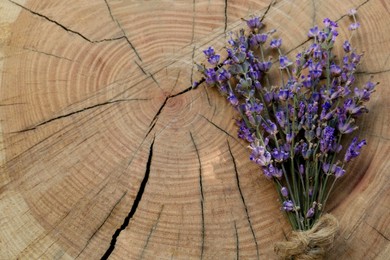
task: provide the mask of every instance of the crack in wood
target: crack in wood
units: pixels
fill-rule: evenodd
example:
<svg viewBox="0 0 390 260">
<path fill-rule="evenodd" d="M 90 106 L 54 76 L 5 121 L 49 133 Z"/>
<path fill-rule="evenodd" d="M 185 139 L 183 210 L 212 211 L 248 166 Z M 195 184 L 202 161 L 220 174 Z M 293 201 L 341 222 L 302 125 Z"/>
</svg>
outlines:
<svg viewBox="0 0 390 260">
<path fill-rule="evenodd" d="M 206 96 L 208 103 L 209 106 L 212 107 L 212 105 L 210 97 L 207 89 L 209 88 L 205 87 L 203 88 L 206 94 Z M 216 108 L 217 107 L 214 107 L 214 113 Z"/>
<path fill-rule="evenodd" d="M 93 238 L 97 233 L 103 226 L 110 217 L 112 214 L 112 213 L 119 203 L 120 203 L 127 193 L 127 190 L 117 201 L 111 209 L 110 211 L 105 218 L 101 224 L 94 232 L 87 241 L 86 244 L 80 252 L 76 257 L 76 259 L 83 253 L 90 243 Z M 105 187 L 104 185 L 103 189 Z M 99 192 L 100 194 L 100 191 Z"/>
<path fill-rule="evenodd" d="M 149 72 L 148 72 L 136 61 L 133 62 L 139 67 L 143 74 L 144 74 L 153 80 L 156 85 L 157 85 L 159 89 L 163 91 L 163 90 L 158 82 L 155 78 L 153 74 Z"/>
<path fill-rule="evenodd" d="M 108 259 L 108 258 L 114 250 L 116 245 L 117 240 L 121 232 L 126 229 L 129 224 L 130 220 L 132 219 L 136 212 L 139 204 L 141 200 L 147 184 L 149 177 L 151 169 L 153 154 L 153 153 L 155 138 L 154 138 L 150 146 L 149 150 L 149 154 L 146 166 L 145 174 L 143 179 L 141 183 L 137 194 L 130 211 L 124 220 L 123 224 L 116 230 L 112 237 L 109 248 L 107 250 L 104 254 L 101 259 Z"/>
<path fill-rule="evenodd" d="M 192 60 L 192 65 L 190 79 L 190 84 L 192 87 L 193 82 L 193 78 L 194 66 L 194 59 L 196 46 L 193 47 L 193 48 L 191 60 Z"/>
<path fill-rule="evenodd" d="M 30 9 L 22 5 L 11 0 L 7 0 L 10 2 L 26 11 L 30 12 L 32 14 L 42 18 L 58 26 L 64 30 L 70 33 L 77 35 L 83 39 L 91 43 L 98 43 L 111 41 L 115 41 L 125 39 L 125 37 L 123 36 L 111 38 L 107 38 L 99 40 L 92 40 L 90 39 L 86 36 L 81 33 L 71 29 L 62 24 L 57 21 L 50 18 L 49 17 L 37 12 Z"/>
<path fill-rule="evenodd" d="M 251 221 L 246 203 L 241 189 L 240 182 L 238 174 L 238 171 L 235 159 L 231 149 L 229 141 L 227 140 L 228 149 L 231 157 L 234 168 L 235 175 L 236 179 L 237 187 L 242 201 L 246 214 L 248 223 L 253 237 L 256 249 L 257 257 L 258 260 L 260 258 L 259 253 L 259 249 L 257 240 Z"/>
<path fill-rule="evenodd" d="M 143 259 L 144 254 L 147 247 L 149 243 L 150 239 L 157 228 L 161 215 L 162 211 L 163 211 L 164 205 L 162 205 L 161 210 L 159 212 L 157 219 L 155 223 L 152 227 L 149 233 L 145 244 L 142 250 L 141 254 L 140 259 Z"/>
<path fill-rule="evenodd" d="M 239 239 L 238 232 L 236 224 L 236 221 L 234 221 L 235 236 L 236 238 L 236 259 L 239 260 Z"/>
<path fill-rule="evenodd" d="M 312 22 L 312 26 L 315 26 L 316 24 L 316 15 L 317 11 L 316 9 L 316 5 L 315 1 L 317 0 L 311 0 L 313 8 Z"/>
<path fill-rule="evenodd" d="M 224 32 L 225 34 L 227 29 L 228 15 L 228 0 L 225 0 L 224 3 Z"/>
<path fill-rule="evenodd" d="M 265 17 L 268 13 L 270 10 L 272 5 L 276 4 L 276 0 L 271 0 L 266 9 L 264 13 L 260 19 L 261 23 L 265 18 Z"/>
<path fill-rule="evenodd" d="M 111 19 L 116 23 L 118 27 L 121 31 L 123 36 L 129 45 L 136 55 L 141 62 L 142 60 L 142 59 L 139 54 L 137 50 L 130 40 L 129 39 L 125 31 L 119 21 L 113 16 L 110 5 L 108 4 L 107 0 L 104 0 L 105 3 L 109 12 Z"/>
<path fill-rule="evenodd" d="M 370 224 L 366 221 L 363 222 L 370 227 L 383 238 L 388 241 L 390 241 L 390 238 L 389 238 L 382 232 L 375 227 Z"/>
<path fill-rule="evenodd" d="M 159 116 L 162 112 L 169 99 L 174 98 L 181 95 L 186 93 L 190 91 L 195 88 L 191 86 L 177 93 L 173 94 L 170 95 L 166 97 L 162 104 L 149 125 L 149 129 L 147 133 L 145 138 L 149 135 L 154 128 L 158 120 Z"/>
<path fill-rule="evenodd" d="M 115 100 L 108 101 L 101 103 L 92 105 L 75 111 L 69 112 L 69 113 L 57 116 L 44 121 L 34 126 L 23 129 L 15 132 L 10 132 L 13 133 L 21 133 L 37 129 L 39 127 L 60 119 L 66 118 L 73 115 L 77 114 L 99 107 L 107 105 L 112 104 L 123 102 L 134 101 L 138 101 L 149 100 L 147 99 L 119 99 Z"/>
<path fill-rule="evenodd" d="M 200 192 L 201 200 L 200 198 L 201 210 L 201 218 L 202 222 L 201 233 L 201 257 L 199 258 L 203 259 L 204 252 L 205 236 L 205 224 L 204 205 L 204 196 L 203 189 L 202 170 L 202 165 L 198 148 L 194 139 L 194 138 L 191 131 L 190 134 L 191 140 L 194 146 L 198 161 L 199 167 L 199 182 Z"/>
<path fill-rule="evenodd" d="M 73 60 L 65 57 L 59 56 L 49 53 L 35 49 L 31 48 L 27 48 L 25 47 L 22 49 L 26 50 L 40 54 L 41 54 L 52 57 L 69 61 L 74 62 Z"/>
<path fill-rule="evenodd" d="M 237 142 L 243 147 L 245 146 L 241 144 L 235 137 L 230 134 L 225 130 L 219 126 L 203 115 L 202 114 L 198 114 L 209 123 L 215 127 L 219 130 L 223 132 L 228 136 L 230 137 Z"/>
<path fill-rule="evenodd" d="M 196 9 L 195 11 L 196 0 L 193 0 L 192 7 L 192 29 L 191 44 L 192 44 L 194 40 L 195 28 L 195 21 Z"/>
<path fill-rule="evenodd" d="M 365 74 L 372 75 L 379 74 L 383 73 L 390 72 L 390 69 L 382 69 L 384 70 L 374 71 L 357 71 L 356 74 L 360 74 L 367 75 Z"/>
</svg>

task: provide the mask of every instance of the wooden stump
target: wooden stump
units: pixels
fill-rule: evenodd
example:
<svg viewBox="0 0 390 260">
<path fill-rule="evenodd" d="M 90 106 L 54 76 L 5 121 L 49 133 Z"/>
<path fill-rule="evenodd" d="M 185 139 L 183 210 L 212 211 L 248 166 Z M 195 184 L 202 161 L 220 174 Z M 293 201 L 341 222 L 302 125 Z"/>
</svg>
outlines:
<svg viewBox="0 0 390 260">
<path fill-rule="evenodd" d="M 327 209 L 340 220 L 341 231 L 328 259 L 386 259 L 390 254 L 390 191 L 389 186 L 390 168 L 390 108 L 388 104 L 390 75 L 390 3 L 384 0 L 324 1 L 294 0 L 267 1 L 241 0 L 195 1 L 47 0 L 2 0 L 0 4 L 0 115 L 0 161 L 0 259 L 98 259 L 106 255 L 113 259 L 277 259 L 272 249 L 275 242 L 284 240 L 290 229 L 280 210 L 273 186 L 248 159 L 247 144 L 236 138 L 235 112 L 216 91 L 201 85 L 196 89 L 191 89 L 191 83 L 200 77 L 192 63 L 204 61 L 202 50 L 211 45 L 221 50 L 229 33 L 244 25 L 240 19 L 255 14 L 264 15 L 267 29 L 276 28 L 284 40 L 285 51 L 292 55 L 305 46 L 307 29 L 327 17 L 339 21 L 341 38 L 348 35 L 347 27 L 351 20 L 344 14 L 351 8 L 357 8 L 361 28 L 353 41 L 357 48 L 365 52 L 363 64 L 359 67 L 358 82 L 363 83 L 371 76 L 381 82 L 369 105 L 371 112 L 360 121 L 359 137 L 367 139 L 368 145 L 337 187 Z"/>
</svg>

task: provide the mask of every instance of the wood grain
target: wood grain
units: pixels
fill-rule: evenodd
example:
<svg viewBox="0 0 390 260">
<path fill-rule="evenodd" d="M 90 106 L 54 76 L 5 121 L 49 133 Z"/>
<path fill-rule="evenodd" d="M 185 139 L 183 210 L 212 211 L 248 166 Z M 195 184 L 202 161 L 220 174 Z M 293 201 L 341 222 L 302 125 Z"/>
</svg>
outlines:
<svg viewBox="0 0 390 260">
<path fill-rule="evenodd" d="M 200 77 L 192 63 L 203 61 L 202 50 L 211 45 L 221 50 L 229 32 L 244 26 L 241 20 L 254 14 L 264 15 L 267 29 L 277 28 L 277 34 L 283 37 L 285 52 L 292 56 L 307 43 L 306 30 L 326 17 L 339 21 L 341 38 L 348 36 L 347 26 L 352 21 L 344 14 L 351 8 L 357 8 L 361 29 L 353 40 L 356 47 L 365 53 L 356 81 L 361 84 L 371 77 L 381 82 L 369 105 L 370 113 L 359 122 L 358 137 L 367 139 L 368 144 L 359 160 L 353 163 L 344 179 L 337 186 L 328 208 L 340 221 L 341 231 L 328 259 L 386 259 L 390 253 L 390 188 L 390 108 L 388 104 L 390 75 L 390 32 L 389 3 L 379 0 L 318 1 L 300 0 L 259 1 L 249 0 L 178 0 L 149 1 L 91 0 L 3 0 L 0 4 L 0 152 L 0 259 L 98 259 L 104 256 L 119 259 L 276 259 L 273 249 L 274 242 L 284 240 L 290 229 L 280 210 L 273 186 L 248 159 L 247 144 L 236 138 L 235 113 L 217 92 L 202 85 L 191 90 L 191 83 Z"/>
</svg>

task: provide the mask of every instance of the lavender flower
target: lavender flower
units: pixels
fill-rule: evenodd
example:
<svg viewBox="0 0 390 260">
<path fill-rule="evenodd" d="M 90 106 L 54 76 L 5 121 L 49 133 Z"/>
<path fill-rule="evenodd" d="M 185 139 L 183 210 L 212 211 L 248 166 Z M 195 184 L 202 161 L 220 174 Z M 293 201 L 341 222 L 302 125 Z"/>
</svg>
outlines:
<svg viewBox="0 0 390 260">
<path fill-rule="evenodd" d="M 250 45 L 252 46 L 256 46 L 262 44 L 263 44 L 267 41 L 268 35 L 266 34 L 257 34 L 253 35 L 250 39 Z"/>
<path fill-rule="evenodd" d="M 309 209 L 306 214 L 306 218 L 312 218 L 313 217 L 315 213 L 315 209 L 313 207 L 309 208 Z"/>
<path fill-rule="evenodd" d="M 207 56 L 205 57 L 209 57 L 208 58 L 214 55 L 215 53 L 215 51 L 213 47 L 209 47 L 209 48 L 203 51 L 203 53 Z"/>
<path fill-rule="evenodd" d="M 256 29 L 260 29 L 263 25 L 261 22 L 259 17 L 255 17 L 253 18 L 248 20 L 247 22 L 247 26 L 252 30 Z"/>
<path fill-rule="evenodd" d="M 287 212 L 295 210 L 294 209 L 294 205 L 292 201 L 290 200 L 286 200 L 288 201 L 284 201 L 283 204 L 283 210 L 287 211 Z"/>
<path fill-rule="evenodd" d="M 282 39 L 272 39 L 270 43 L 270 46 L 272 49 L 276 49 L 280 48 L 280 47 L 282 43 Z"/>
<path fill-rule="evenodd" d="M 347 39 L 343 44 L 343 48 L 346 53 L 349 53 L 351 50 L 351 46 L 349 41 Z"/>
<path fill-rule="evenodd" d="M 293 64 L 286 56 L 280 56 L 279 59 L 280 65 L 280 69 L 285 69 L 289 66 Z"/>
<path fill-rule="evenodd" d="M 233 92 L 230 92 L 227 99 L 228 99 L 228 100 L 232 105 L 236 107 L 237 105 L 238 107 L 239 101 Z"/>
<path fill-rule="evenodd" d="M 281 193 L 283 197 L 288 197 L 288 189 L 286 187 L 282 187 L 281 189 Z"/>
<path fill-rule="evenodd" d="M 212 65 L 214 65 L 218 64 L 218 63 L 220 59 L 220 55 L 216 54 L 218 55 L 213 55 L 208 58 L 208 62 Z"/>
<path fill-rule="evenodd" d="M 253 144 L 252 143 L 250 147 L 252 150 L 252 152 L 250 156 L 250 160 L 261 166 L 267 166 L 270 164 L 271 160 L 271 154 L 262 146 L 256 146 Z"/>
<path fill-rule="evenodd" d="M 357 14 L 357 10 L 353 8 L 354 9 L 350 9 L 348 12 L 348 15 L 351 16 L 355 16 Z"/>
<path fill-rule="evenodd" d="M 357 137 L 354 137 L 350 145 L 347 149 L 344 159 L 345 162 L 348 162 L 359 155 L 360 153 L 361 148 L 365 145 L 366 145 L 366 141 L 364 140 L 363 140 L 359 142 L 358 141 Z"/>
<path fill-rule="evenodd" d="M 308 37 L 312 38 L 313 37 L 317 37 L 319 34 L 319 30 L 318 26 L 315 26 L 309 29 Z"/>
<path fill-rule="evenodd" d="M 347 28 L 350 30 L 356 30 L 360 27 L 360 23 L 358 22 L 357 22 L 350 24 L 351 25 Z"/>
<path fill-rule="evenodd" d="M 261 124 L 262 126 L 265 130 L 267 132 L 271 135 L 275 135 L 277 132 L 277 128 L 276 124 L 274 124 L 271 120 L 267 119 L 266 122 Z"/>
</svg>

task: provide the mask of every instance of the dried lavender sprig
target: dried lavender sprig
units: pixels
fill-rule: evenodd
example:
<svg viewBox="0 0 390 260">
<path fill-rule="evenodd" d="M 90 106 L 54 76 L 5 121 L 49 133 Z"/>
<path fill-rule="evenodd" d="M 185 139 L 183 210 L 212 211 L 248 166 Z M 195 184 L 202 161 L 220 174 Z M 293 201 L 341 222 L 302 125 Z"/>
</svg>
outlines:
<svg viewBox="0 0 390 260">
<path fill-rule="evenodd" d="M 337 24 L 329 19 L 324 19 L 324 29 L 320 30 L 318 26 L 310 28 L 308 36 L 314 40 L 307 50 L 298 54 L 292 70 L 292 62 L 282 54 L 281 39 L 272 39 L 267 47 L 267 42 L 274 31 L 261 33 L 262 24 L 257 16 L 247 21 L 249 33 L 242 29 L 227 42 L 231 45 L 226 48 L 228 58 L 219 66 L 207 69 L 204 65 L 197 66 L 205 76 L 205 80 L 208 85 L 217 87 L 239 113 L 239 137 L 249 142 L 252 151 L 250 159 L 260 166 L 265 176 L 275 182 L 282 206 L 293 228 L 302 230 L 309 229 L 324 211 L 324 207 L 336 180 L 345 174 L 344 165 L 358 155 L 365 141 L 358 142 L 354 139 L 341 162 L 338 156 L 342 150 L 341 137 L 356 130 L 355 118 L 367 110 L 364 105 L 370 98 L 370 94 L 374 91 L 376 84 L 369 81 L 363 88 L 350 89 L 355 85 L 354 73 L 362 55 L 356 53 L 348 40 L 343 43 L 345 54 L 341 62 L 335 60 L 332 51 L 337 35 Z M 279 55 L 279 60 L 282 84 L 277 87 L 270 85 L 268 74 L 272 66 L 271 58 L 265 59 L 265 51 L 277 48 Z M 215 53 L 214 49 L 210 48 L 204 51 L 209 63 L 215 66 L 222 56 Z M 283 71 L 287 74 L 288 81 L 284 82 Z M 330 178 L 334 179 L 329 189 L 328 183 Z M 356 24 L 355 13 L 353 17 Z"/>
</svg>

